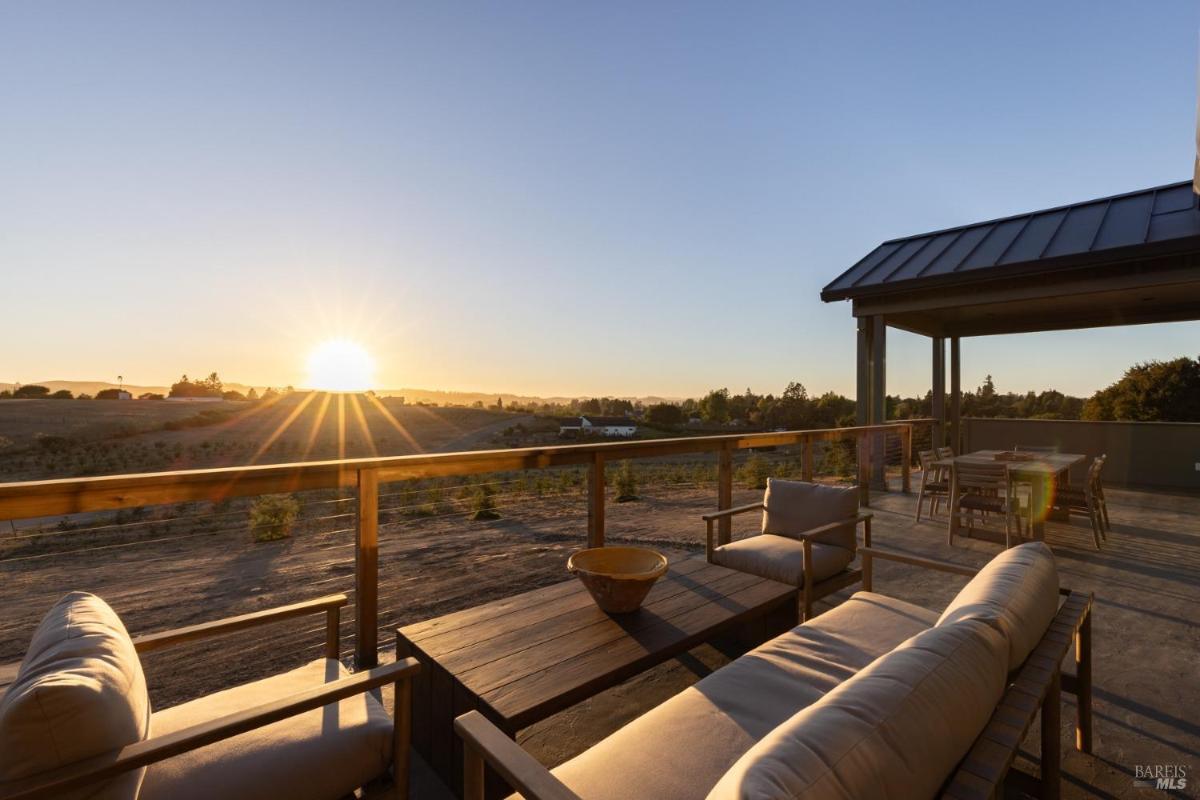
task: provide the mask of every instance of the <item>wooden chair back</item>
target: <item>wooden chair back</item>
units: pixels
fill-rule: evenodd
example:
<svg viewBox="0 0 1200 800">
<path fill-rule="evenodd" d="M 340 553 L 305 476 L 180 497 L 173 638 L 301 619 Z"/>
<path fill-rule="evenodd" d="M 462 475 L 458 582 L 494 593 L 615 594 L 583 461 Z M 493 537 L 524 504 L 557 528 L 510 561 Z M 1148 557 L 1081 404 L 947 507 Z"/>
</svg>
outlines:
<svg viewBox="0 0 1200 800">
<path fill-rule="evenodd" d="M 1003 492 L 1007 495 L 1010 488 L 1009 472 L 1006 464 L 1002 462 L 990 463 L 967 463 L 956 461 L 953 467 L 954 479 L 959 491 L 976 491 L 995 490 Z"/>
<path fill-rule="evenodd" d="M 934 461 L 939 460 L 936 451 L 931 449 L 918 452 L 918 461 L 924 474 L 931 475 L 939 469 L 934 466 Z"/>
<path fill-rule="evenodd" d="M 1093 491 L 1097 491 L 1101 483 L 1101 473 L 1106 459 L 1106 455 L 1101 455 L 1094 458 L 1089 466 L 1086 485 Z"/>
<path fill-rule="evenodd" d="M 942 459 L 952 458 L 956 456 L 952 447 L 946 446 L 936 448 L 937 458 Z"/>
</svg>

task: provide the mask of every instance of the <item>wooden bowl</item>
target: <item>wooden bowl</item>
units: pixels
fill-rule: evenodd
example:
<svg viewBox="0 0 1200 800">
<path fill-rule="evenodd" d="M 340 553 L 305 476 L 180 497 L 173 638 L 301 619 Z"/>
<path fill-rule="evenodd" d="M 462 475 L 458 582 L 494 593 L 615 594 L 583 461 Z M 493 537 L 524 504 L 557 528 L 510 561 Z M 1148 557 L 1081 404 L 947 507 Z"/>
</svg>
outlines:
<svg viewBox="0 0 1200 800">
<path fill-rule="evenodd" d="M 666 557 L 654 550 L 638 547 L 602 547 L 582 550 L 575 553 L 568 559 L 567 570 L 579 578 L 600 608 L 608 613 L 628 613 L 638 609 L 655 582 L 668 571 L 668 563 Z"/>
</svg>

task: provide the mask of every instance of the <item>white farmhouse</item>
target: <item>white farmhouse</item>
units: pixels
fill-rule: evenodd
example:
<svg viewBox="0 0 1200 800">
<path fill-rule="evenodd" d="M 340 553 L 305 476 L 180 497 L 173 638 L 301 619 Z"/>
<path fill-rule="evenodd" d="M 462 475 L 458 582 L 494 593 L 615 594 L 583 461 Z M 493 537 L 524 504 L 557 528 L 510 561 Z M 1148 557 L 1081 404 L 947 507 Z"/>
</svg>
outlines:
<svg viewBox="0 0 1200 800">
<path fill-rule="evenodd" d="M 635 435 L 637 430 L 637 425 L 635 421 L 626 417 L 614 417 L 585 415 L 580 418 L 581 423 L 580 430 L 584 435 L 598 435 L 608 437 L 631 437 Z"/>
</svg>

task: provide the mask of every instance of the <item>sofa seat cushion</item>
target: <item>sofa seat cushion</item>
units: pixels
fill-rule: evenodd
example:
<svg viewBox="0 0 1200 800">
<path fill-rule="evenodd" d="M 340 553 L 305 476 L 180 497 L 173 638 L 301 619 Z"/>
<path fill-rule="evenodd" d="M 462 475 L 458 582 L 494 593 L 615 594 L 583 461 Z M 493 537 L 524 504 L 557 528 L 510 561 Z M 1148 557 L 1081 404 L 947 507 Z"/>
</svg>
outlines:
<svg viewBox="0 0 1200 800">
<path fill-rule="evenodd" d="M 714 548 L 712 562 L 732 569 L 800 587 L 803 583 L 804 552 L 802 542 L 792 538 L 770 534 L 759 534 Z M 854 558 L 854 553 L 841 547 L 813 542 L 812 547 L 814 580 L 819 582 L 835 575 L 845 569 Z"/>
<path fill-rule="evenodd" d="M 807 482 L 768 478 L 765 493 L 761 532 L 783 536 L 794 537 L 827 524 L 856 517 L 860 498 L 856 487 L 837 487 Z M 851 523 L 818 535 L 815 540 L 827 544 L 839 546 L 853 552 L 857 549 L 856 526 Z"/>
<path fill-rule="evenodd" d="M 882 654 L 935 622 L 937 614 L 895 599 L 861 591 L 837 607 L 747 653 L 618 730 L 588 750 L 554 769 L 553 773 L 579 795 L 590 800 L 642 798 L 693 800 L 704 796 L 739 757 L 773 729 L 847 679 Z"/>
<path fill-rule="evenodd" d="M 1053 552 L 1042 542 L 1029 542 L 1002 552 L 980 570 L 945 609 L 936 624 L 945 625 L 968 619 L 984 620 L 996 627 L 1006 636 L 1009 644 L 1008 668 L 1012 670 L 1021 665 L 1039 642 L 1057 612 L 1059 601 L 1059 581 Z"/>
<path fill-rule="evenodd" d="M 984 728 L 1001 697 L 1006 683 L 1007 643 L 1000 632 L 983 621 L 971 620 L 927 630 L 908 640 L 779 726 L 738 760 L 708 795 L 709 800 L 774 800 L 778 798 L 818 798 L 822 800 L 895 799 L 935 796 Z"/>
<path fill-rule="evenodd" d="M 140 796 L 141 800 L 260 800 L 265 797 L 322 800 L 343 796 L 384 773 L 391 761 L 392 720 L 373 695 L 363 694 L 209 745 L 149 766 Z M 337 660 L 321 659 L 286 673 L 229 689 L 155 713 L 151 719 L 155 738 L 348 677 L 349 673 Z"/>
<path fill-rule="evenodd" d="M 120 618 L 102 599 L 87 593 L 77 592 L 67 595 L 51 608 L 36 630 L 15 679 L 0 701 L 0 781 L 16 780 L 52 770 L 141 741 L 147 737 L 151 715 L 146 683 L 138 655 Z M 111 800 L 137 797 L 144 770 L 135 770 L 105 782 L 62 797 L 82 797 Z"/>
</svg>

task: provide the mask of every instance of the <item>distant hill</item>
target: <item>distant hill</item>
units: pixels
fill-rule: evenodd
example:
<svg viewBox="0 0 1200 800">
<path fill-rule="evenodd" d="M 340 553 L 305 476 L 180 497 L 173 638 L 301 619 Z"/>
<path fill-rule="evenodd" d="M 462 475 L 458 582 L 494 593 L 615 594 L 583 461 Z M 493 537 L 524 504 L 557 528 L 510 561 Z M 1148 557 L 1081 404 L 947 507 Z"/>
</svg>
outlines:
<svg viewBox="0 0 1200 800">
<path fill-rule="evenodd" d="M 565 404 L 573 401 L 589 399 L 588 395 L 543 397 L 505 393 L 443 391 L 416 388 L 376 389 L 377 396 L 403 397 L 410 403 L 424 402 L 442 405 L 456 405 L 469 406 L 476 402 L 491 406 L 499 397 L 506 406 L 515 404 L 544 403 Z M 103 389 L 118 388 L 118 383 L 94 381 L 46 380 L 28 382 L 45 386 L 52 392 L 66 389 L 75 395 L 84 394 L 94 395 Z M 136 396 L 147 392 L 165 394 L 169 391 L 169 386 L 124 384 L 124 389 Z M 617 399 L 624 399 L 649 405 L 664 402 L 680 402 L 681 398 L 650 396 L 637 397 L 623 396 Z M 240 383 L 226 382 L 223 387 L 246 394 L 252 386 Z M 260 395 L 267 387 L 263 385 L 253 386 Z"/>
</svg>

